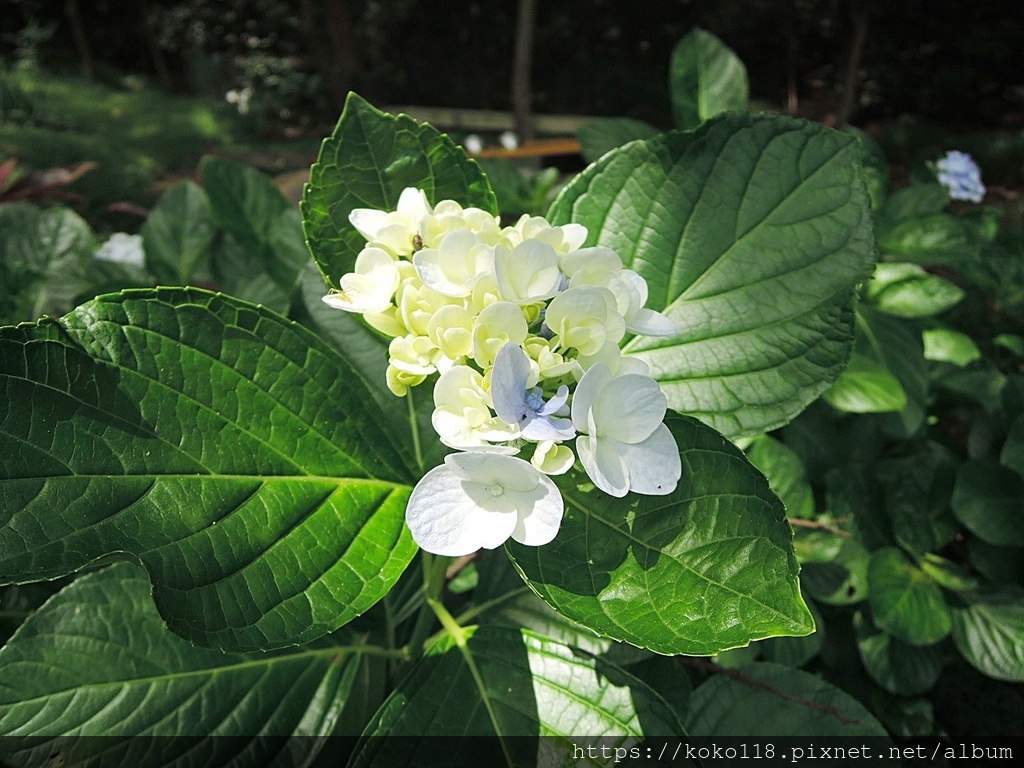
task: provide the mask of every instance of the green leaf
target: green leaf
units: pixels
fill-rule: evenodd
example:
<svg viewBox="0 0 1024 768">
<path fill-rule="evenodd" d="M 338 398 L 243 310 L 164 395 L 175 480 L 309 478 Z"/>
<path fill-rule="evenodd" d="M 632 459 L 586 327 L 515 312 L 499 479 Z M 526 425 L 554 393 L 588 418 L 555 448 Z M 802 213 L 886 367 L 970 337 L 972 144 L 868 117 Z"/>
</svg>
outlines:
<svg viewBox="0 0 1024 768">
<path fill-rule="evenodd" d="M 748 107 L 749 89 L 746 68 L 734 52 L 712 33 L 699 28 L 695 28 L 678 42 L 672 54 L 669 83 L 673 114 L 677 127 L 683 130 L 692 129 L 722 112 L 733 110 L 745 111 Z"/>
<path fill-rule="evenodd" d="M 978 572 L 991 582 L 999 584 L 1016 583 L 1024 586 L 1024 548 L 1018 547 L 1002 547 L 989 544 L 975 537 L 968 537 L 967 546 L 970 563 Z"/>
<path fill-rule="evenodd" d="M 986 459 L 972 459 L 961 464 L 957 472 L 952 501 L 953 513 L 968 529 L 984 541 L 997 546 L 1024 546 L 1024 480 L 1015 472 Z"/>
<path fill-rule="evenodd" d="M 467 638 L 461 647 L 447 637 L 436 643 L 388 698 L 365 731 L 349 763 L 350 768 L 419 766 L 548 765 L 544 755 L 573 753 L 573 737 L 600 737 L 609 748 L 631 746 L 646 737 L 681 737 L 684 732 L 665 701 L 640 680 L 614 664 L 533 632 L 493 626 L 466 629 Z M 473 736 L 493 737 L 483 741 Z"/>
<path fill-rule="evenodd" d="M 394 116 L 381 112 L 354 93 L 350 93 L 339 121 L 332 135 L 324 141 L 301 205 L 305 234 L 312 252 L 326 280 L 336 287 L 342 275 L 352 271 L 356 257 L 365 245 L 365 241 L 348 220 L 349 213 L 357 207 L 394 211 L 401 193 L 407 187 L 422 188 L 432 205 L 447 198 L 497 214 L 497 200 L 480 168 L 452 140 L 429 125 L 419 123 L 405 115 Z"/>
<path fill-rule="evenodd" d="M 310 258 L 303 241 L 301 216 L 289 203 L 270 178 L 252 168 L 218 157 L 206 156 L 201 163 L 203 181 L 217 224 L 227 232 L 240 248 L 241 254 L 228 252 L 223 263 L 214 262 L 218 278 L 236 288 L 255 280 L 269 283 L 287 298 L 296 285 L 299 273 Z"/>
<path fill-rule="evenodd" d="M 929 576 L 909 562 L 901 551 L 890 546 L 872 553 L 868 573 L 870 592 L 870 603 L 876 625 L 893 636 L 913 646 L 929 645 L 938 642 L 950 632 L 950 614 L 941 590 Z"/>
<path fill-rule="evenodd" d="M 633 143 L 607 154 L 564 188 L 548 214 L 557 225 L 575 221 L 589 228 L 587 244 L 615 249 L 626 266 L 644 276 L 650 288 L 648 307 L 662 311 L 676 323 L 677 333 L 668 339 L 634 338 L 625 349 L 648 362 L 674 410 L 696 416 L 730 437 L 758 434 L 788 422 L 838 376 L 848 355 L 852 336 L 852 290 L 873 268 L 873 242 L 867 197 L 859 175 L 858 150 L 854 139 L 818 125 L 787 118 L 728 115 L 716 118 L 693 133 L 672 133 Z"/>
<path fill-rule="evenodd" d="M 1024 338 L 1016 334 L 1008 333 L 1003 333 L 993 337 L 993 343 L 1008 350 L 1020 358 L 1024 358 Z"/>
<path fill-rule="evenodd" d="M 927 317 L 941 313 L 956 305 L 964 298 L 965 293 L 959 286 L 939 276 L 930 274 L 916 264 L 902 263 L 879 263 L 876 268 L 872 280 L 867 284 L 865 292 L 867 300 L 872 303 L 882 312 L 900 317 L 911 318 Z"/>
<path fill-rule="evenodd" d="M 936 213 L 906 219 L 889 229 L 878 229 L 878 243 L 883 254 L 889 254 L 901 261 L 910 261 L 923 264 L 957 266 L 977 256 L 980 248 L 971 230 L 962 222 L 949 214 Z"/>
<path fill-rule="evenodd" d="M 983 673 L 993 678 L 1015 682 L 1024 682 L 1024 592 L 1017 587 L 994 592 L 978 593 L 968 596 L 964 602 L 954 604 L 952 608 L 952 635 L 956 647 L 969 663 Z"/>
<path fill-rule="evenodd" d="M 408 466 L 416 466 L 408 408 L 410 400 L 416 405 L 418 435 L 431 436 L 435 435 L 431 422 L 434 405 L 428 385 L 407 394 L 405 398 L 399 399 L 387 388 L 385 375 L 389 357 L 388 346 L 390 340 L 377 333 L 354 314 L 329 307 L 321 299 L 328 292 L 316 265 L 309 263 L 300 278 L 303 315 L 301 321 L 336 349 L 353 368 L 378 406 L 385 420 L 381 425 L 389 429 L 394 436 L 394 442 L 402 452 Z M 437 439 L 424 440 L 423 464 L 426 468 L 439 465 L 448 451 Z"/>
<path fill-rule="evenodd" d="M 860 703 L 840 689 L 809 673 L 770 663 L 756 663 L 737 671 L 737 676 L 716 675 L 698 687 L 691 698 L 691 708 L 684 725 L 692 737 L 785 737 L 790 736 L 817 737 L 867 736 L 887 738 L 886 731 Z M 761 757 L 769 758 L 762 745 Z M 782 754 L 776 753 L 773 757 L 781 760 Z"/>
<path fill-rule="evenodd" d="M 857 636 L 857 648 L 868 675 L 879 685 L 892 693 L 910 696 L 923 693 L 931 688 L 937 680 L 942 668 L 942 656 L 934 646 L 911 646 L 876 628 L 871 621 L 858 612 L 854 620 Z"/>
<path fill-rule="evenodd" d="M 782 500 L 789 518 L 813 518 L 815 511 L 813 494 L 806 477 L 805 469 L 798 455 L 783 443 L 772 437 L 766 435 L 755 438 L 746 451 L 747 459 L 765 475 L 773 492 Z"/>
<path fill-rule="evenodd" d="M 611 150 L 638 139 L 646 139 L 658 135 L 660 131 L 646 122 L 625 118 L 604 118 L 585 122 L 576 132 L 581 148 L 581 154 L 588 163 L 593 163 Z"/>
<path fill-rule="evenodd" d="M 1014 420 L 1000 453 L 1000 464 L 1013 470 L 1020 476 L 1024 478 L 1024 414 Z"/>
<path fill-rule="evenodd" d="M 929 387 L 928 367 L 923 355 L 923 342 L 917 326 L 907 321 L 884 314 L 862 305 L 857 312 L 857 337 L 855 341 L 855 351 L 882 363 L 899 381 L 907 397 L 906 406 L 897 414 L 891 414 L 883 417 L 886 430 L 891 434 L 902 439 L 913 435 L 924 426 Z"/>
<path fill-rule="evenodd" d="M 822 532 L 821 536 L 828 536 L 841 541 L 835 554 L 826 560 L 802 561 L 801 582 L 811 596 L 822 602 L 833 605 L 850 605 L 864 600 L 868 595 L 868 575 L 869 553 L 859 542 L 851 538 L 845 538 Z"/>
<path fill-rule="evenodd" d="M 285 758 L 305 765 L 327 744 L 317 737 L 288 740 L 279 737 L 327 736 L 332 732 L 353 683 L 358 660 L 350 648 L 325 645 L 269 654 L 226 653 L 197 647 L 167 631 L 151 600 L 149 580 L 137 565 L 124 563 L 79 578 L 34 613 L 0 652 L 0 729 L 4 734 L 0 755 L 16 764 L 60 753 L 62 765 L 97 765 L 105 752 L 110 765 L 117 763 L 107 751 L 122 751 L 149 766 L 184 764 L 191 750 L 203 749 L 203 765 L 226 766 L 243 755 L 264 766 Z M 146 753 L 148 742 L 138 736 L 165 737 L 158 760 Z M 63 738 L 101 735 L 103 739 Z M 122 764 L 142 764 L 129 757 Z"/>
<path fill-rule="evenodd" d="M 907 395 L 901 383 L 888 369 L 885 364 L 862 354 L 854 352 L 846 369 L 823 395 L 823 399 L 838 410 L 849 413 L 872 413 L 901 411 L 907 405 Z"/>
<path fill-rule="evenodd" d="M 159 289 L 104 296 L 55 321 L 5 330 L 0 335 L 0 452 L 9 457 L 0 476 L 0 580 L 10 583 L 54 578 L 77 570 L 104 556 L 137 557 L 151 574 L 158 608 L 172 630 L 200 644 L 232 649 L 270 648 L 311 641 L 337 628 L 369 608 L 392 587 L 417 550 L 404 524 L 404 509 L 414 477 L 380 427 L 385 417 L 345 360 L 307 330 L 264 309 L 196 289 Z"/>
<path fill-rule="evenodd" d="M 950 201 L 948 190 L 945 186 L 935 183 L 916 184 L 896 190 L 888 197 L 876 216 L 876 230 L 879 235 L 885 235 L 901 222 L 944 211 Z"/>
<path fill-rule="evenodd" d="M 978 579 L 968 574 L 965 566 L 961 566 L 933 553 L 928 553 L 920 557 L 919 564 L 922 570 L 938 584 L 944 588 L 955 591 L 969 591 L 977 589 L 979 585 Z"/>
<path fill-rule="evenodd" d="M 207 258 L 216 232 L 216 228 L 210 203 L 205 192 L 191 181 L 184 181 L 161 195 L 142 228 L 142 233 L 147 269 L 161 282 L 174 285 L 187 285 L 193 278 L 197 265 Z"/>
<path fill-rule="evenodd" d="M 818 655 L 821 651 L 824 643 L 825 625 L 820 613 L 814 603 L 808 600 L 807 602 L 814 618 L 816 629 L 812 634 L 802 637 L 782 637 L 770 638 L 759 642 L 758 646 L 765 661 L 771 662 L 797 668 L 802 666 Z"/>
<path fill-rule="evenodd" d="M 842 128 L 843 132 L 852 136 L 857 140 L 864 172 L 863 176 L 873 210 L 878 210 L 886 200 L 886 195 L 889 183 L 889 166 L 883 150 L 875 140 L 867 133 L 851 125 L 847 125 Z"/>
<path fill-rule="evenodd" d="M 675 492 L 665 497 L 634 495 L 617 500 L 595 489 L 580 472 L 561 477 L 560 487 L 566 502 L 565 516 L 555 541 L 543 547 L 527 547 L 510 542 L 506 547 L 528 584 L 558 612 L 602 635 L 666 654 L 709 655 L 773 635 L 804 635 L 814 630 L 811 616 L 799 593 L 791 530 L 784 520 L 784 511 L 761 474 L 752 468 L 738 449 L 696 420 L 671 414 L 666 420 L 681 451 L 683 475 Z"/>
<path fill-rule="evenodd" d="M 922 336 L 924 347 L 924 358 L 931 361 L 948 363 L 962 367 L 981 358 L 981 352 L 971 337 L 963 333 L 947 328 L 932 328 L 923 331 Z"/>
<path fill-rule="evenodd" d="M 998 412 L 1002 404 L 1001 399 L 1003 390 L 1008 381 L 1007 377 L 998 370 L 990 366 L 983 367 L 973 367 L 967 370 L 954 370 L 937 380 L 937 385 L 980 405 L 991 414 Z"/>
<path fill-rule="evenodd" d="M 885 511 L 892 524 L 892 530 L 896 540 L 909 549 L 919 553 L 937 551 L 953 540 L 960 528 L 949 507 L 958 463 L 947 449 L 934 442 L 928 441 L 919 445 L 907 456 L 878 462 L 876 471 L 883 490 Z"/>
</svg>

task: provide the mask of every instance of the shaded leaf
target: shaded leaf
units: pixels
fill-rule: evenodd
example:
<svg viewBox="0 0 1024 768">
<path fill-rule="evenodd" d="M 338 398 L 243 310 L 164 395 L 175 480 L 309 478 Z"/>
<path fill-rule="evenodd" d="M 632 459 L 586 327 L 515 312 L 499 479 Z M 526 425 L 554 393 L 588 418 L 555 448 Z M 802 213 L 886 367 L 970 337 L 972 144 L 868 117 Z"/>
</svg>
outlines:
<svg viewBox="0 0 1024 768">
<path fill-rule="evenodd" d="M 900 317 L 911 318 L 927 317 L 944 312 L 959 303 L 965 296 L 963 289 L 948 280 L 927 272 L 916 264 L 902 263 L 880 263 L 876 268 L 872 279 L 867 285 L 865 291 L 866 298 L 882 312 Z"/>
<path fill-rule="evenodd" d="M 957 648 L 967 661 L 978 670 L 993 678 L 1015 682 L 1024 682 L 1024 592 L 1016 587 L 1002 590 L 968 595 L 952 605 L 952 635 Z"/>
<path fill-rule="evenodd" d="M 746 451 L 747 459 L 765 475 L 773 492 L 782 500 L 788 517 L 809 518 L 814 516 L 815 509 L 813 495 L 801 460 L 788 446 L 776 439 L 766 435 L 755 438 Z"/>
<path fill-rule="evenodd" d="M 942 666 L 942 656 L 934 646 L 911 646 L 877 628 L 862 614 L 858 612 L 854 622 L 857 634 L 857 645 L 860 657 L 868 674 L 876 683 L 892 693 L 911 696 L 923 693 L 931 688 L 938 679 Z"/>
<path fill-rule="evenodd" d="M 342 648 L 321 646 L 268 654 L 241 654 L 198 648 L 167 631 L 151 600 L 149 579 L 137 565 L 122 563 L 78 579 L 33 614 L 0 653 L 0 730 L 5 734 L 0 753 L 14 765 L 34 764 L 58 754 L 64 766 L 141 765 L 227 765 L 242 757 L 263 765 L 308 765 L 327 742 L 309 737 L 288 741 L 279 737 L 330 735 L 353 683 L 356 657 Z M 167 737 L 159 750 L 140 736 Z M 85 739 L 81 736 L 103 736 L 107 739 Z"/>
<path fill-rule="evenodd" d="M 984 541 L 997 546 L 1024 546 L 1024 481 L 1016 472 L 986 459 L 972 459 L 961 464 L 957 471 L 955 485 L 951 502 L 954 514 L 969 530 Z"/>
<path fill-rule="evenodd" d="M 739 57 L 715 35 L 700 28 L 695 28 L 678 42 L 672 53 L 669 82 L 673 114 L 677 127 L 683 130 L 692 129 L 722 112 L 733 110 L 745 111 L 748 105 L 749 89 L 746 69 Z"/>
<path fill-rule="evenodd" d="M 212 210 L 205 192 L 191 181 L 184 181 L 161 195 L 142 228 L 146 267 L 158 280 L 166 284 L 185 285 L 193 280 L 197 265 L 207 259 L 216 231 Z"/>
<path fill-rule="evenodd" d="M 870 592 L 870 604 L 876 625 L 891 635 L 913 646 L 929 645 L 937 642 L 947 635 L 950 629 L 950 614 L 941 590 L 929 576 L 909 562 L 900 550 L 889 546 L 872 553 L 868 573 Z"/>
<path fill-rule="evenodd" d="M 907 406 L 907 395 L 898 378 L 892 374 L 884 363 L 855 352 L 851 355 L 849 364 L 832 385 L 823 395 L 823 399 L 838 410 L 849 413 L 874 413 L 900 411 Z"/>
<path fill-rule="evenodd" d="M 600 737 L 611 748 L 640 744 L 645 737 L 681 737 L 684 732 L 665 701 L 636 677 L 614 665 L 530 631 L 486 626 L 470 629 L 463 648 L 447 638 L 437 642 L 385 702 L 362 736 L 349 767 L 376 766 L 395 768 L 412 765 L 451 766 L 509 765 L 534 766 L 590 765 L 573 757 L 573 739 L 581 736 Z M 490 736 L 486 741 L 472 737 Z"/>
<path fill-rule="evenodd" d="M 684 724 L 692 737 L 717 737 L 721 736 L 760 737 L 812 736 L 817 737 L 868 736 L 887 738 L 887 733 L 863 705 L 838 688 L 811 674 L 772 663 L 756 663 L 738 670 L 737 677 L 718 675 L 699 686 L 691 698 L 691 710 Z"/>
<path fill-rule="evenodd" d="M 596 161 L 609 151 L 638 139 L 646 139 L 658 135 L 660 131 L 646 122 L 625 118 L 603 118 L 583 123 L 576 133 L 581 147 L 581 153 L 586 161 L 591 163 Z"/>
</svg>

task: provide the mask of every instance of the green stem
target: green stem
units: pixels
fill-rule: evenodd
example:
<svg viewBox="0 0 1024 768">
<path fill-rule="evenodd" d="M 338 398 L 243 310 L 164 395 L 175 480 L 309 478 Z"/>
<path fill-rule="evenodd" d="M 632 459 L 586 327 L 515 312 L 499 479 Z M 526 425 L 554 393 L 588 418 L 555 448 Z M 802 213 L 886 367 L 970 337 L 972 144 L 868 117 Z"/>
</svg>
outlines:
<svg viewBox="0 0 1024 768">
<path fill-rule="evenodd" d="M 513 590 L 509 592 L 473 607 L 465 611 L 455 618 L 456 625 L 463 627 L 476 617 L 506 602 L 510 601 L 530 592 L 529 588 L 524 586 Z M 443 630 L 427 639 L 426 646 L 437 640 L 441 634 L 448 630 Z"/>
<path fill-rule="evenodd" d="M 412 658 L 418 658 L 422 655 L 434 618 L 437 612 L 432 603 L 441 604 L 449 558 L 434 555 L 421 550 L 423 574 L 423 592 L 425 600 L 419 611 L 408 647 Z"/>
<path fill-rule="evenodd" d="M 408 410 L 408 415 L 411 433 L 415 461 L 420 475 L 425 474 L 425 466 L 420 439 L 416 409 L 412 389 L 410 388 L 406 395 Z"/>
</svg>

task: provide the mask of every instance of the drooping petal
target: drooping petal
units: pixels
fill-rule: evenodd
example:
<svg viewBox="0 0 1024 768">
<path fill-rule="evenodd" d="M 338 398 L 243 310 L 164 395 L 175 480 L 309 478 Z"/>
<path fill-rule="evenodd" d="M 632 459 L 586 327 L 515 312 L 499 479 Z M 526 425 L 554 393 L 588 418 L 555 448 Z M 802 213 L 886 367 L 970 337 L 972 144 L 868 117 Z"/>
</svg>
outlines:
<svg viewBox="0 0 1024 768">
<path fill-rule="evenodd" d="M 666 495 L 674 491 L 681 476 L 681 461 L 678 447 L 667 425 L 661 424 L 646 440 L 636 444 L 621 444 L 615 447 L 622 458 L 628 471 L 629 489 L 635 492 L 648 495 Z"/>
<path fill-rule="evenodd" d="M 455 474 L 447 464 L 431 469 L 413 489 L 406 511 L 406 522 L 416 543 L 425 550 L 438 555 L 456 557 L 471 554 L 482 547 L 494 549 L 510 537 L 518 524 L 517 508 L 512 500 L 493 496 L 481 485 L 469 494 L 466 489 L 467 483 Z"/>
<path fill-rule="evenodd" d="M 674 335 L 677 330 L 675 322 L 658 312 L 649 309 L 641 308 L 626 322 L 627 328 L 631 333 L 650 336 L 668 337 Z"/>
<path fill-rule="evenodd" d="M 577 437 L 576 444 L 576 452 L 587 474 L 599 489 L 615 497 L 625 496 L 629 488 L 629 484 L 626 466 L 619 455 L 611 448 L 607 440 L 602 440 L 593 434 Z"/>
</svg>

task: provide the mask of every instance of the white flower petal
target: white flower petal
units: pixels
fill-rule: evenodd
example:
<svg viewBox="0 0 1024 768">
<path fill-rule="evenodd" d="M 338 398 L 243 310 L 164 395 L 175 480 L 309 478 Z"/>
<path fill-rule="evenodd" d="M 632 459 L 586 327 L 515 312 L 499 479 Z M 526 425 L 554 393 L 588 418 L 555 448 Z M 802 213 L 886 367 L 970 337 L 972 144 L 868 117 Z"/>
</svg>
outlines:
<svg viewBox="0 0 1024 768">
<path fill-rule="evenodd" d="M 526 387 L 530 372 L 529 358 L 516 344 L 506 343 L 495 356 L 491 376 L 490 394 L 495 413 L 507 424 L 518 425 L 526 419 L 528 408 L 526 401 Z"/>
<path fill-rule="evenodd" d="M 571 418 L 576 429 L 580 432 L 588 432 L 589 426 L 587 421 L 601 391 L 612 378 L 612 374 L 607 364 L 603 362 L 597 362 L 588 369 L 578 384 L 574 394 L 571 409 Z"/>
<path fill-rule="evenodd" d="M 666 495 L 674 491 L 681 476 L 681 460 L 678 447 L 669 429 L 665 424 L 661 424 L 650 437 L 638 444 L 616 446 L 627 468 L 630 491 L 648 495 Z"/>
<path fill-rule="evenodd" d="M 539 546 L 549 543 L 557 535 L 564 511 L 564 503 L 560 493 L 553 481 L 541 474 L 538 483 L 533 491 L 527 492 L 508 491 L 507 495 L 516 503 L 518 513 L 516 526 L 511 535 L 515 541 L 528 546 Z"/>
<path fill-rule="evenodd" d="M 635 334 L 665 337 L 674 335 L 677 329 L 674 321 L 662 314 L 646 308 L 641 308 L 630 318 L 626 322 L 627 330 Z"/>
<path fill-rule="evenodd" d="M 629 488 L 629 483 L 626 467 L 620 456 L 611 448 L 607 440 L 599 440 L 594 435 L 579 436 L 576 441 L 576 452 L 586 472 L 598 488 L 615 497 L 625 496 Z"/>
<path fill-rule="evenodd" d="M 633 374 L 614 377 L 603 386 L 593 406 L 592 414 L 598 428 L 598 435 L 626 443 L 638 443 L 648 438 L 663 420 L 667 409 L 667 399 L 657 382 L 648 377 Z"/>
<path fill-rule="evenodd" d="M 495 548 L 509 538 L 518 525 L 517 508 L 509 498 L 491 496 L 483 485 L 467 493 L 466 486 L 477 485 L 461 480 L 448 465 L 435 467 L 425 475 L 413 490 L 406 511 L 406 522 L 416 543 L 425 550 L 438 555 L 456 557 L 471 554 L 482 547 Z M 480 488 L 487 494 L 481 497 Z"/>
</svg>

